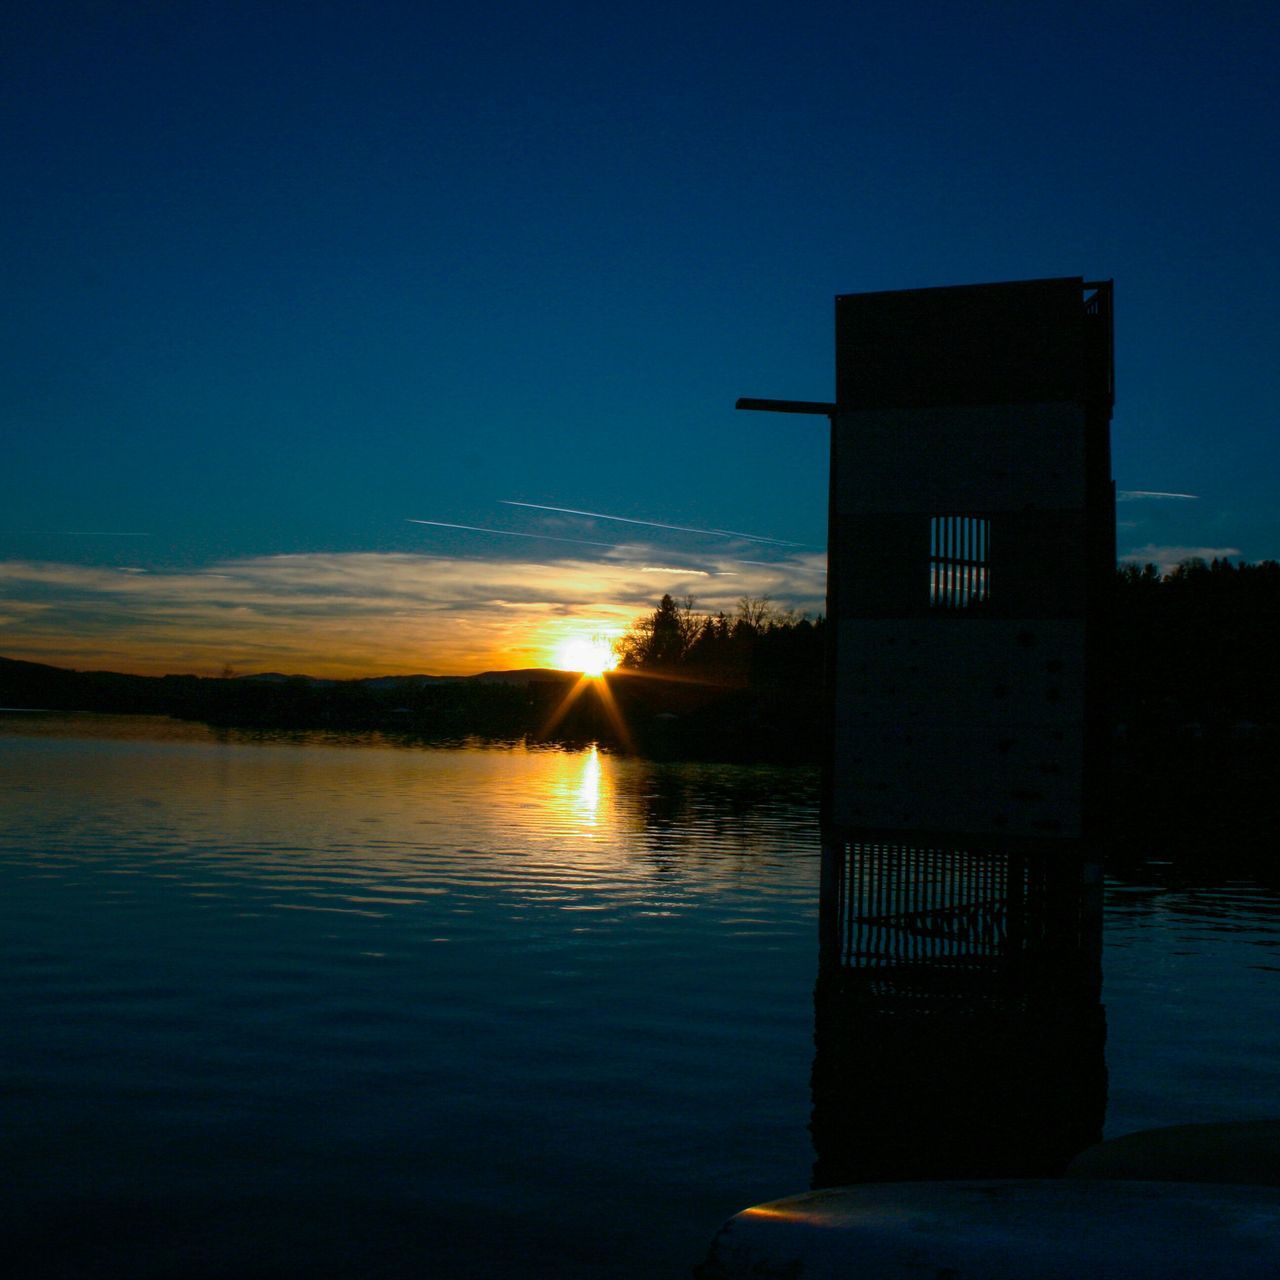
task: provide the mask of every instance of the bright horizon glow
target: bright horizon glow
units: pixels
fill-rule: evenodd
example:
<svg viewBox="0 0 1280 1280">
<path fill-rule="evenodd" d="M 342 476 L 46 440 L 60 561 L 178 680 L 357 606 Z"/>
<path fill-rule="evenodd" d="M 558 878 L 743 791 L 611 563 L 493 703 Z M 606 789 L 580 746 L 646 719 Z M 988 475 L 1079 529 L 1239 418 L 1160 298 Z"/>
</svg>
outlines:
<svg viewBox="0 0 1280 1280">
<path fill-rule="evenodd" d="M 578 636 L 565 640 L 556 651 L 556 664 L 564 671 L 580 672 L 587 677 L 597 678 L 617 666 L 617 659 L 611 644 L 607 639 L 599 635 L 588 637 Z"/>
<path fill-rule="evenodd" d="M 612 644 L 651 611 L 664 591 L 680 597 L 695 589 L 700 610 L 731 612 L 739 595 L 767 596 L 811 613 L 822 609 L 810 570 L 819 553 L 789 554 L 770 567 L 744 568 L 738 577 L 695 579 L 644 572 L 654 561 L 647 547 L 640 559 L 477 557 L 410 552 L 304 553 L 220 559 L 200 568 L 151 566 L 148 572 L 134 572 L 135 560 L 117 566 L 0 558 L 0 655 L 82 670 L 110 670 L 143 675 L 188 674 L 216 676 L 229 666 L 239 675 L 274 672 L 340 679 L 380 676 L 451 675 L 565 666 L 563 647 L 575 638 Z M 600 666 L 603 654 L 585 665 Z"/>
</svg>

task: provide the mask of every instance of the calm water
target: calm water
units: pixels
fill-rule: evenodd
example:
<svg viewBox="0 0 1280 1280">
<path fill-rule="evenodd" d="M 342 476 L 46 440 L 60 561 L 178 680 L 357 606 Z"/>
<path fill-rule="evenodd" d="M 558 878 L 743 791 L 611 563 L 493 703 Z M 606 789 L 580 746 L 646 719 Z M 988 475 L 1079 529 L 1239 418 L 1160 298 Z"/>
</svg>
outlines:
<svg viewBox="0 0 1280 1280">
<path fill-rule="evenodd" d="M 806 1188 L 813 1158 L 808 1133 L 817 884 L 816 775 L 808 770 L 647 763 L 590 752 L 399 748 L 376 742 L 257 740 L 154 719 L 0 713 L 0 911 L 3 1153 L 9 1230 L 27 1251 L 48 1239 L 82 1262 L 110 1234 L 139 1250 L 136 1274 L 164 1273 L 165 1248 L 186 1240 L 185 1274 L 637 1276 L 685 1276 L 723 1217 L 747 1204 Z M 1111 1135 L 1151 1124 L 1278 1115 L 1280 900 L 1252 880 L 1189 888 L 1156 862 L 1138 883 L 1109 886 L 1106 968 Z"/>
</svg>

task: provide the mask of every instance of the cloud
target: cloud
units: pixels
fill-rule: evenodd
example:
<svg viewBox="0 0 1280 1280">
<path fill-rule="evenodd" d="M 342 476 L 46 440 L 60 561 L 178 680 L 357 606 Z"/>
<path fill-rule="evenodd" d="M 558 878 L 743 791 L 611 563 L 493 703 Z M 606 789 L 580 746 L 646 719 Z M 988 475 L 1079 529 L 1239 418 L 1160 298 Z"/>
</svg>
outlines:
<svg viewBox="0 0 1280 1280">
<path fill-rule="evenodd" d="M 560 643 L 578 633 L 619 634 L 666 591 L 682 596 L 695 589 L 699 609 L 731 611 L 741 595 L 766 595 L 779 603 L 816 613 L 823 605 L 813 586 L 811 555 L 762 564 L 724 584 L 694 571 L 653 562 L 646 564 L 625 558 L 495 559 L 404 553 L 312 553 L 225 560 L 199 570 L 134 573 L 106 567 L 42 561 L 0 561 L 0 653 L 37 661 L 142 672 L 216 672 L 228 663 L 241 672 L 275 670 L 337 676 L 407 673 L 451 674 L 549 664 Z M 708 568 L 717 574 L 734 561 L 708 558 Z"/>
<path fill-rule="evenodd" d="M 1115 499 L 1120 502 L 1158 500 L 1199 500 L 1199 495 L 1172 492 L 1133 490 L 1117 490 Z"/>
<path fill-rule="evenodd" d="M 827 564 L 825 555 L 820 556 L 792 557 L 787 564 L 788 571 L 814 574 L 820 576 L 825 576 L 827 572 Z M 771 568 L 777 568 L 777 562 L 770 562 L 738 559 L 734 563 Z"/>
</svg>

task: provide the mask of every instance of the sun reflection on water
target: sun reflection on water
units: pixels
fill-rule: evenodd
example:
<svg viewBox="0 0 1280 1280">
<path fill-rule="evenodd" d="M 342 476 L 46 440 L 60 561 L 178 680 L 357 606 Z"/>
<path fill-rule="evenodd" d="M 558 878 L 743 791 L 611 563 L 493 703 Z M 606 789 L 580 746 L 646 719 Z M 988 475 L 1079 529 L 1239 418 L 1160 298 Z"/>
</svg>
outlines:
<svg viewBox="0 0 1280 1280">
<path fill-rule="evenodd" d="M 584 756 L 577 791 L 577 812 L 583 822 L 591 826 L 595 826 L 602 797 L 602 772 L 599 749 L 593 743 L 590 749 Z"/>
<path fill-rule="evenodd" d="M 560 753 L 555 772 L 555 781 L 542 791 L 542 807 L 552 826 L 562 837 L 573 836 L 593 841 L 617 835 L 615 761 L 593 743 L 585 750 Z M 558 853 L 562 857 L 570 846 L 559 844 Z"/>
</svg>

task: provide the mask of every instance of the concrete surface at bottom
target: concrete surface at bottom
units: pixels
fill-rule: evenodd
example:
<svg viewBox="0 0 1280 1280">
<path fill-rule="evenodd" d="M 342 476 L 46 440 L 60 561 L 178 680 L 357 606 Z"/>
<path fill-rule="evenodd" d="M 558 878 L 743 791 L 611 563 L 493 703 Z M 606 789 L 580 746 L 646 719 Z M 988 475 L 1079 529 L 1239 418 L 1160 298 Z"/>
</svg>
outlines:
<svg viewBox="0 0 1280 1280">
<path fill-rule="evenodd" d="M 868 1184 L 817 1191 L 748 1208 L 722 1226 L 697 1274 L 700 1280 L 989 1280 L 1215 1280 L 1276 1280 L 1280 1275 L 1280 1195 L 1272 1188 L 1218 1184 L 1070 1179 Z"/>
</svg>

